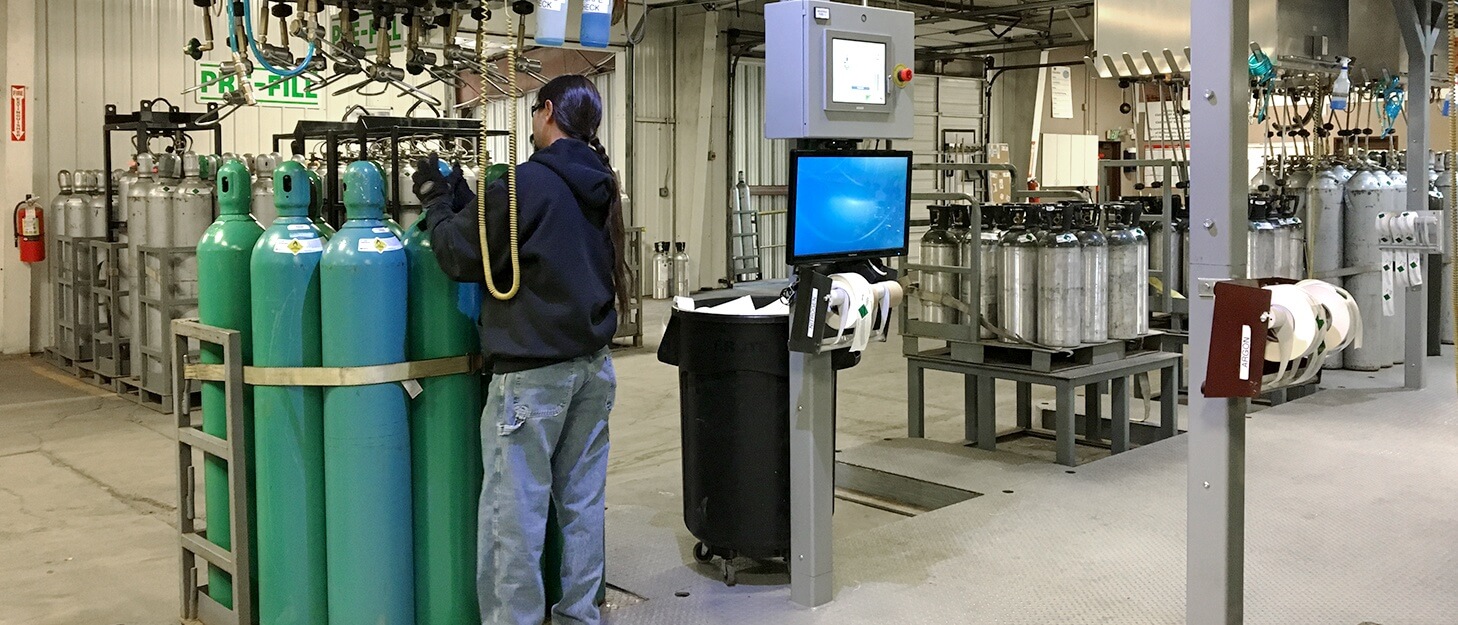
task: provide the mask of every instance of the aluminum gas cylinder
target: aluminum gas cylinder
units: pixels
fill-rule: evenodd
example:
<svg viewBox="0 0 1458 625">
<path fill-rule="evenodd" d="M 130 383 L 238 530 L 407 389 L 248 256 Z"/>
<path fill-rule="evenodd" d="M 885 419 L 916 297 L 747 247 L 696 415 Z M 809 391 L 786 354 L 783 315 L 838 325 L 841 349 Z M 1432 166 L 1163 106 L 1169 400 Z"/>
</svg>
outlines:
<svg viewBox="0 0 1458 625">
<path fill-rule="evenodd" d="M 1000 321 L 999 301 L 1000 291 L 1000 280 L 998 268 L 1000 238 L 1006 233 L 1007 213 L 1004 206 L 989 205 L 981 207 L 981 220 L 982 230 L 979 236 L 980 272 L 979 309 L 986 324 L 998 325 Z M 983 325 L 980 329 L 979 336 L 984 339 L 996 338 L 994 332 Z"/>
<path fill-rule="evenodd" d="M 138 323 L 139 333 L 133 338 L 133 354 L 140 352 L 141 366 L 132 373 L 141 377 L 142 384 L 149 388 L 167 388 L 171 382 L 166 370 L 171 357 L 167 346 L 168 328 L 174 312 L 163 306 L 164 295 L 169 298 L 178 296 L 176 277 L 170 266 L 164 274 L 164 261 L 171 257 L 165 252 L 155 251 L 149 254 L 144 252 L 139 263 L 140 299 L 141 318 Z M 159 251 L 173 246 L 176 216 L 174 191 L 181 178 L 181 158 L 172 153 L 165 153 L 157 156 L 157 180 L 150 188 L 144 204 L 146 230 L 144 247 L 149 246 Z"/>
<path fill-rule="evenodd" d="M 999 242 L 999 326 L 1016 337 L 1031 341 L 1037 338 L 1038 262 L 1038 238 L 1033 229 L 1035 222 L 1030 216 L 1030 208 L 1026 206 L 1009 206 L 1009 228 Z"/>
<path fill-rule="evenodd" d="M 274 201 L 274 184 L 273 180 L 276 168 L 280 165 L 282 159 L 277 153 L 256 155 L 252 161 L 255 178 L 252 186 L 253 200 L 252 210 L 256 220 L 263 224 L 272 224 L 278 214 Z"/>
<path fill-rule="evenodd" d="M 1081 344 L 1084 330 L 1083 308 L 1084 304 L 1084 269 L 1083 250 L 1077 232 L 1072 229 L 1074 211 L 1070 205 L 1045 213 L 1048 229 L 1041 234 L 1038 240 L 1038 261 L 1037 342 L 1052 347 L 1075 347 Z"/>
<path fill-rule="evenodd" d="M 173 207 L 174 212 L 173 227 L 168 243 L 169 247 L 179 247 L 195 246 L 213 221 L 214 192 L 212 184 L 201 179 L 201 160 L 196 153 L 189 151 L 182 156 L 183 176 L 173 191 Z M 174 267 L 178 298 L 195 299 L 198 294 L 198 262 L 196 258 L 184 256 L 175 263 Z M 186 318 L 197 314 L 196 309 L 183 308 L 180 314 Z"/>
<path fill-rule="evenodd" d="M 932 226 L 920 239 L 920 264 L 944 267 L 958 267 L 959 243 L 950 233 L 952 213 L 949 207 L 932 206 L 927 208 L 931 215 Z M 921 280 L 921 289 L 932 298 L 956 298 L 958 286 L 956 275 L 950 272 L 936 271 L 924 271 Z M 920 321 L 934 323 L 954 323 L 958 320 L 956 308 L 939 303 L 937 299 L 923 298 Z"/>
<path fill-rule="evenodd" d="M 1131 226 L 1138 213 L 1138 207 L 1118 203 L 1109 205 L 1105 212 L 1109 225 L 1107 234 L 1108 250 L 1108 287 L 1109 339 L 1124 340 L 1139 338 L 1148 333 L 1149 315 L 1147 287 L 1148 265 L 1148 250 L 1147 239 L 1141 229 Z"/>
<path fill-rule="evenodd" d="M 1272 205 L 1274 201 L 1271 196 L 1260 194 L 1252 194 L 1248 196 L 1247 265 L 1247 278 L 1266 278 L 1275 276 L 1278 270 L 1277 263 L 1277 255 L 1280 248 L 1277 244 L 1276 225 L 1270 216 L 1273 212 Z"/>
<path fill-rule="evenodd" d="M 1345 264 L 1362 271 L 1345 279 L 1345 288 L 1353 297 L 1362 313 L 1362 345 L 1348 347 L 1344 352 L 1344 365 L 1348 370 L 1375 371 L 1382 367 L 1391 365 L 1390 350 L 1386 342 L 1392 340 L 1382 317 L 1382 281 L 1380 269 L 1381 259 L 1375 226 L 1378 214 L 1385 210 L 1387 189 L 1372 170 L 1362 169 L 1354 174 L 1346 184 L 1346 197 L 1343 233 Z"/>
<path fill-rule="evenodd" d="M 1108 340 L 1108 252 L 1107 238 L 1099 229 L 1099 208 L 1095 205 L 1079 205 L 1078 238 L 1083 250 L 1083 268 L 1082 343 L 1100 343 Z"/>
<path fill-rule="evenodd" d="M 948 233 L 957 243 L 957 267 L 971 268 L 980 242 L 972 237 L 970 223 L 972 208 L 968 205 L 953 205 L 946 208 L 952 212 Z M 971 295 L 980 284 L 975 284 L 977 277 L 969 273 L 955 275 L 957 299 L 972 309 L 975 305 L 970 299 Z M 976 324 L 976 316 L 955 311 L 953 315 L 961 324 Z"/>
</svg>

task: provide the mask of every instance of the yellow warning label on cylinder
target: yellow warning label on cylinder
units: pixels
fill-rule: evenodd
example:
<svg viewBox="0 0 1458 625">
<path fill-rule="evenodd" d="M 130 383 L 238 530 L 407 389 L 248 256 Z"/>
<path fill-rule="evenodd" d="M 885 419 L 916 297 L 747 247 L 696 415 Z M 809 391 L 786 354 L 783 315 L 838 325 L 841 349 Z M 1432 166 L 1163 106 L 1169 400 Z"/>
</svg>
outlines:
<svg viewBox="0 0 1458 625">
<path fill-rule="evenodd" d="M 359 240 L 358 251 L 365 252 L 383 253 L 389 251 L 402 249 L 402 245 L 398 238 L 392 236 L 387 237 L 369 238 L 363 238 Z"/>
</svg>

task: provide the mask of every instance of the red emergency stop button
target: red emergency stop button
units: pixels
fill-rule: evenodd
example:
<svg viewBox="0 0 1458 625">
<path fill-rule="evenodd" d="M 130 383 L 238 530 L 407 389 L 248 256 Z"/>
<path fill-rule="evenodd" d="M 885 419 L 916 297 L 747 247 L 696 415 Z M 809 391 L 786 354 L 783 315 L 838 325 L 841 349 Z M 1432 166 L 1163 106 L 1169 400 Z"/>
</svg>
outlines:
<svg viewBox="0 0 1458 625">
<path fill-rule="evenodd" d="M 914 78 L 914 73 L 912 69 L 902 65 L 898 65 L 893 75 L 896 83 L 898 87 L 904 87 Z"/>
</svg>

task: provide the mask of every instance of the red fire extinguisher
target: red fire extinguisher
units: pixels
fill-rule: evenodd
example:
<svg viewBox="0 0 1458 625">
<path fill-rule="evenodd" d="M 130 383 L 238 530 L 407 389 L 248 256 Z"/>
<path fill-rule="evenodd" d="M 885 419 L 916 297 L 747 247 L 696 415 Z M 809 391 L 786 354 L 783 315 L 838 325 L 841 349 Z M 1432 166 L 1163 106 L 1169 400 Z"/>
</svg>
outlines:
<svg viewBox="0 0 1458 625">
<path fill-rule="evenodd" d="M 32 201 L 32 196 L 27 195 L 26 200 L 16 206 L 14 212 L 15 244 L 19 249 L 20 261 L 27 263 L 37 263 L 45 260 L 45 251 L 44 218 L 43 209 Z"/>
</svg>

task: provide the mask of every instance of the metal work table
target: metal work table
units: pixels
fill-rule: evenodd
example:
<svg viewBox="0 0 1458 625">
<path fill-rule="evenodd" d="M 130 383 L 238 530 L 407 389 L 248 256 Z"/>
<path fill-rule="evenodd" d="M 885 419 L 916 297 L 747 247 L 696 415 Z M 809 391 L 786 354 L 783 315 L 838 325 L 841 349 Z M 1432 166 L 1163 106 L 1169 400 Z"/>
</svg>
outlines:
<svg viewBox="0 0 1458 625">
<path fill-rule="evenodd" d="M 907 355 L 908 371 L 908 437 L 924 439 L 925 407 L 925 371 L 929 369 L 964 374 L 967 433 L 975 435 L 974 443 L 981 449 L 992 450 L 996 447 L 995 381 L 1001 379 L 1016 382 L 1018 427 L 1024 431 L 1033 431 L 1031 387 L 1035 384 L 1055 387 L 1057 463 L 1076 467 L 1074 390 L 1084 386 L 1088 399 L 1086 405 L 1090 424 L 1101 418 L 1101 386 L 1108 382 L 1112 400 L 1112 452 L 1117 454 L 1129 449 L 1129 379 L 1132 375 L 1161 370 L 1160 425 L 1161 438 L 1173 437 L 1177 432 L 1175 410 L 1178 399 L 1177 384 L 1181 359 L 1179 354 L 1151 351 L 1132 354 L 1121 360 L 1096 364 L 1071 366 L 1049 372 L 999 364 L 966 362 L 943 355 Z M 1097 440 L 1099 427 L 1090 427 L 1086 439 Z"/>
</svg>

